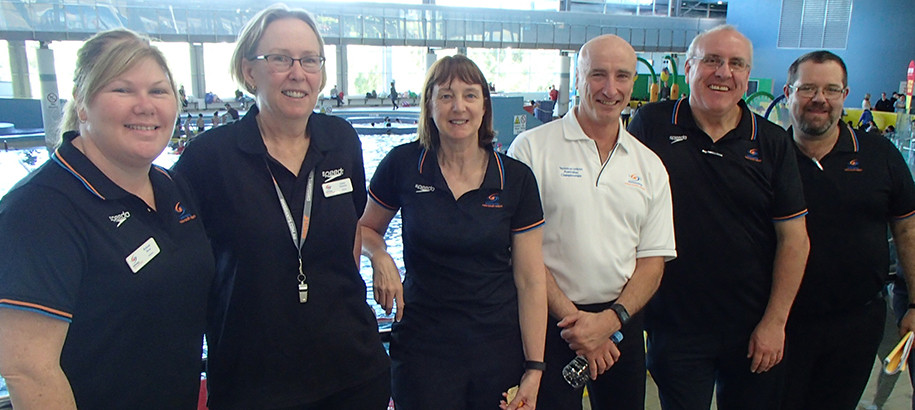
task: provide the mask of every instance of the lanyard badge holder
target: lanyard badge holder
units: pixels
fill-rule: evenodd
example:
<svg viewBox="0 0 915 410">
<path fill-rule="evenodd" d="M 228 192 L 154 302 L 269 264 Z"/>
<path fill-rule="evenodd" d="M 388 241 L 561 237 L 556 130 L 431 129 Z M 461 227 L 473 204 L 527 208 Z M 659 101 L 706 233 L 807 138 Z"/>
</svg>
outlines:
<svg viewBox="0 0 915 410">
<path fill-rule="evenodd" d="M 305 304 L 308 300 L 308 296 L 309 288 L 304 271 L 301 250 L 307 236 L 313 199 L 314 183 L 314 170 L 311 170 L 308 176 L 302 220 L 302 232 L 300 237 L 297 231 L 295 222 L 287 203 L 268 165 L 268 170 L 270 172 L 281 207 L 282 208 L 293 243 L 297 250 L 298 262 L 297 287 L 299 299 L 299 303 Z"/>
</svg>

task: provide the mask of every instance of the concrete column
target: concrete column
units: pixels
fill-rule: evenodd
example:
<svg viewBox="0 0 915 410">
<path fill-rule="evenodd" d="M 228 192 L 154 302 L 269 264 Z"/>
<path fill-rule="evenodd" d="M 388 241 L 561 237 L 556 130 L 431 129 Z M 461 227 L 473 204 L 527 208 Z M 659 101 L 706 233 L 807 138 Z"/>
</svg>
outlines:
<svg viewBox="0 0 915 410">
<path fill-rule="evenodd" d="M 204 70 L 204 60 L 203 45 L 199 43 L 192 43 L 189 49 L 190 54 L 191 78 L 192 76 L 191 93 L 195 98 L 202 99 L 206 97 L 206 86 Z M 203 106 L 198 107 L 202 110 Z"/>
<path fill-rule="evenodd" d="M 430 47 L 430 48 L 427 49 L 426 60 L 426 66 L 427 72 L 437 60 L 437 56 L 435 53 L 434 49 Z"/>
<path fill-rule="evenodd" d="M 31 99 L 32 95 L 29 74 L 29 69 L 25 43 L 24 41 L 14 41 L 10 40 L 8 46 L 13 92 L 13 98 Z"/>
<path fill-rule="evenodd" d="M 346 45 L 340 44 L 336 46 L 336 74 L 338 90 L 344 92 L 344 95 L 348 95 L 348 55 Z"/>
<path fill-rule="evenodd" d="M 560 51 L 560 60 L 561 66 L 560 73 L 559 98 L 557 106 L 554 112 L 555 115 L 560 117 L 564 115 L 568 112 L 570 104 L 569 96 L 571 87 L 570 74 L 571 59 L 568 51 Z"/>
<path fill-rule="evenodd" d="M 41 42 L 40 47 L 37 51 L 38 70 L 41 88 L 41 103 L 43 124 L 45 131 L 45 141 L 49 152 L 53 152 L 61 140 L 61 136 L 57 132 L 62 116 L 62 111 L 58 88 L 55 68 L 53 51 L 49 49 L 47 42 Z"/>
<path fill-rule="evenodd" d="M 383 72 L 386 76 L 386 80 L 384 85 L 381 86 L 389 91 L 391 81 L 394 81 L 396 85 L 397 76 L 393 69 L 393 51 L 390 46 L 386 46 L 382 48 L 383 52 Z M 399 94 L 403 90 L 398 90 Z"/>
</svg>

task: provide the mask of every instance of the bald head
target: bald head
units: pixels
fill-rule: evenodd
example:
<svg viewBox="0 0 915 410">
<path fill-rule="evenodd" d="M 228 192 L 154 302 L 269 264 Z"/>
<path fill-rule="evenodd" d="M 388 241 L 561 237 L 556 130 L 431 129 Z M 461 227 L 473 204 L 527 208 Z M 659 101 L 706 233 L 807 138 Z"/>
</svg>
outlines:
<svg viewBox="0 0 915 410">
<path fill-rule="evenodd" d="M 594 38 L 585 43 L 582 47 L 578 55 L 578 73 L 580 77 L 589 70 L 593 57 L 598 55 L 616 58 L 624 58 L 623 62 L 627 62 L 631 59 L 631 67 L 633 75 L 636 71 L 637 57 L 634 49 L 627 41 L 616 35 L 610 34 L 606 34 Z"/>
<path fill-rule="evenodd" d="M 590 129 L 601 127 L 618 127 L 621 110 L 629 103 L 635 79 L 637 59 L 634 49 L 623 39 L 614 35 L 603 35 L 590 40 L 584 44 L 579 54 L 576 87 L 581 98 L 576 112 L 579 120 L 586 132 Z"/>
</svg>

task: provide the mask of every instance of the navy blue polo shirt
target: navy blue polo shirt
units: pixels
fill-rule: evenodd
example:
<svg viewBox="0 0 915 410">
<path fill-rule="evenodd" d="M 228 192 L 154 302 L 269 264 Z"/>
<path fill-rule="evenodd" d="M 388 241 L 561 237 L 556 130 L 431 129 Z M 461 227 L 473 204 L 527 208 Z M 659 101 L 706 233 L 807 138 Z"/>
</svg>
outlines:
<svg viewBox="0 0 915 410">
<path fill-rule="evenodd" d="M 773 223 L 805 215 L 806 207 L 791 141 L 783 129 L 752 113 L 743 101 L 739 102 L 741 118 L 737 127 L 715 142 L 696 124 L 687 99 L 649 104 L 642 107 L 629 125 L 629 130 L 662 159 L 670 177 L 678 258 L 667 263 L 661 286 L 648 307 L 648 326 L 672 326 L 682 332 L 724 331 L 752 329 L 762 317 L 769 299 L 777 237 Z"/>
<path fill-rule="evenodd" d="M 366 301 L 366 288 L 353 256 L 356 226 L 367 200 L 361 143 L 354 129 L 344 119 L 315 113 L 308 120 L 310 146 L 297 176 L 269 156 L 256 122 L 258 107 L 254 107 L 239 121 L 210 130 L 191 141 L 174 168 L 191 182 L 201 201 L 201 214 L 217 260 L 217 281 L 212 300 L 212 311 L 208 331 L 208 382 L 210 407 L 225 409 L 279 408 L 307 404 L 363 383 L 388 370 L 389 360 L 380 341 L 374 312 Z M 272 177 L 281 188 L 300 233 L 308 176 L 314 170 L 314 199 L 307 236 L 301 254 L 309 288 L 308 303 L 298 303 L 298 250 L 293 243 Z M 352 190 L 325 191 L 327 185 L 349 180 Z"/>
<path fill-rule="evenodd" d="M 442 175 L 435 152 L 426 150 L 417 141 L 394 148 L 379 164 L 372 179 L 369 193 L 381 206 L 394 211 L 400 208 L 403 225 L 404 261 L 406 272 L 404 283 L 404 297 L 407 302 L 402 321 L 393 326 L 395 342 L 409 343 L 434 342 L 451 345 L 478 342 L 494 336 L 519 335 L 517 295 L 511 264 L 511 247 L 513 234 L 536 228 L 543 224 L 543 213 L 535 178 L 526 164 L 490 150 L 488 165 L 480 188 L 467 192 L 456 201 Z"/>
<path fill-rule="evenodd" d="M 0 307 L 28 310 L 69 322 L 69 328 L 61 355 L 61 367 L 68 378 L 79 409 L 121 408 L 142 409 L 190 409 L 196 406 L 199 387 L 202 337 L 205 326 L 207 296 L 214 273 L 213 257 L 196 206 L 185 182 L 154 165 L 149 173 L 155 195 L 156 211 L 149 208 L 143 201 L 114 184 L 85 155 L 71 144 L 76 133 L 67 133 L 62 144 L 49 161 L 18 183 L 0 202 L 0 303 Z M 129 267 L 131 254 L 141 260 L 144 253 L 149 261 Z M 136 252 L 154 242 L 158 252 Z"/>
<path fill-rule="evenodd" d="M 915 211 L 915 185 L 903 157 L 892 143 L 882 136 L 854 132 L 844 124 L 839 124 L 840 133 L 835 147 L 819 161 L 821 168 L 795 146 L 795 151 L 809 209 L 807 224 L 811 247 L 805 274 L 792 311 L 792 317 L 818 316 L 855 309 L 875 299 L 887 280 L 889 260 L 888 243 L 886 239 L 887 223 L 912 216 Z"/>
</svg>

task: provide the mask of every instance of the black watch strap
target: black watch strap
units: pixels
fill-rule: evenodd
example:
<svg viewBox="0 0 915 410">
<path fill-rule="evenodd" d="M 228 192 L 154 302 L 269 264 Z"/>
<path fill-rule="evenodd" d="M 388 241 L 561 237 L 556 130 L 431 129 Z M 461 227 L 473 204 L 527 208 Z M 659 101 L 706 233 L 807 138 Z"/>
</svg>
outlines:
<svg viewBox="0 0 915 410">
<path fill-rule="evenodd" d="M 525 361 L 524 366 L 525 370 L 534 370 L 545 371 L 546 369 L 546 365 L 545 363 L 541 361 L 536 361 L 529 360 Z"/>
<path fill-rule="evenodd" d="M 613 303 L 610 307 L 617 315 L 622 325 L 625 326 L 629 322 L 630 318 L 629 312 L 627 310 L 624 306 L 618 303 Z"/>
</svg>

